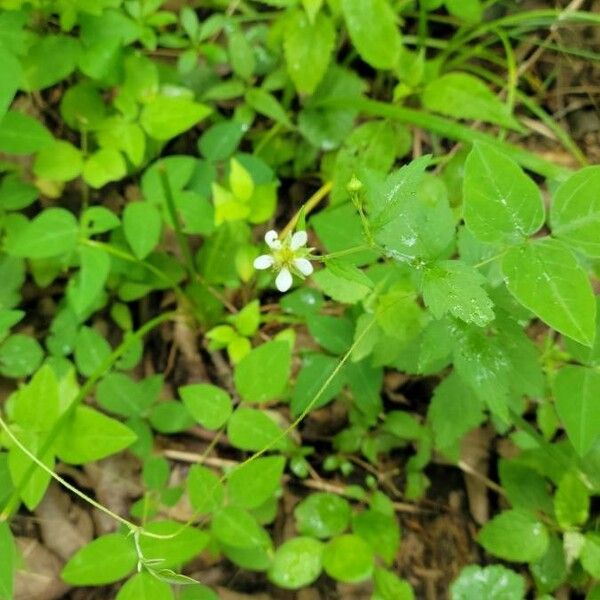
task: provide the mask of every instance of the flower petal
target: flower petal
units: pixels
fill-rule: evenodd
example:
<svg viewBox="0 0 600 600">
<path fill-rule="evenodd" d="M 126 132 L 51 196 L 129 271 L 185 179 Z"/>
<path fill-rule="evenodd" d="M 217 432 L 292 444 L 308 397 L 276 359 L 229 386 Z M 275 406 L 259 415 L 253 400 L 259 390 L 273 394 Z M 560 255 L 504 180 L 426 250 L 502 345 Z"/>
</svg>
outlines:
<svg viewBox="0 0 600 600">
<path fill-rule="evenodd" d="M 274 230 L 270 230 L 266 232 L 264 239 L 266 243 L 270 248 L 275 249 L 281 249 L 281 242 L 279 239 L 278 233 Z"/>
<path fill-rule="evenodd" d="M 290 244 L 290 248 L 294 251 L 307 244 L 308 237 L 306 231 L 301 230 L 294 233 L 292 236 Z"/>
<path fill-rule="evenodd" d="M 285 292 L 291 288 L 293 280 L 291 273 L 286 267 L 283 267 L 277 276 L 275 282 L 277 289 L 281 292 Z"/>
<path fill-rule="evenodd" d="M 255 259 L 253 264 L 255 269 L 260 270 L 264 270 L 270 268 L 274 264 L 274 260 L 273 256 L 269 255 L 261 255 Z"/>
<path fill-rule="evenodd" d="M 313 270 L 313 266 L 308 259 L 304 258 L 296 258 L 293 262 L 295 267 L 297 268 L 299 272 L 303 274 L 304 276 L 308 276 L 312 274 Z"/>
</svg>

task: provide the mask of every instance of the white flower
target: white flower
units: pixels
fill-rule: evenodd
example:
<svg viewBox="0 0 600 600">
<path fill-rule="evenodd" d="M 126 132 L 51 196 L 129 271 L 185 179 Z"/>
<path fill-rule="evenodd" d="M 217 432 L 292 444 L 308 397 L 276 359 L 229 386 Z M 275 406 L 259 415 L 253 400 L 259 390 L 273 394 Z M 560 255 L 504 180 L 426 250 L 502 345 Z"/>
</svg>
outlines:
<svg viewBox="0 0 600 600">
<path fill-rule="evenodd" d="M 262 270 L 273 268 L 277 273 L 275 284 L 278 290 L 282 292 L 289 290 L 293 282 L 292 273 L 302 278 L 311 275 L 314 268 L 308 259 L 311 249 L 305 247 L 308 239 L 307 233 L 303 231 L 298 231 L 291 235 L 286 236 L 285 240 L 280 240 L 276 231 L 270 230 L 265 235 L 265 241 L 271 250 L 270 254 L 261 255 L 255 259 L 254 264 L 255 269 Z"/>
</svg>

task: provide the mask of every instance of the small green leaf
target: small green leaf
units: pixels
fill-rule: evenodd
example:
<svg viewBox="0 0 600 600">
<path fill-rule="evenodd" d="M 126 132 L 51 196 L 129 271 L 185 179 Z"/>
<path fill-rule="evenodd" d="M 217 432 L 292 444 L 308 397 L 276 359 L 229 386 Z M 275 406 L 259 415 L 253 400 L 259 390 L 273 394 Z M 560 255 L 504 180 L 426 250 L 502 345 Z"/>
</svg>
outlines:
<svg viewBox="0 0 600 600">
<path fill-rule="evenodd" d="M 414 600 L 415 596 L 411 585 L 405 580 L 401 579 L 393 573 L 380 568 L 376 567 L 374 575 L 375 591 L 372 600 Z"/>
<path fill-rule="evenodd" d="M 322 563 L 323 543 L 309 537 L 296 537 L 287 541 L 277 549 L 271 566 L 268 573 L 270 581 L 281 588 L 295 590 L 309 585 L 315 581 L 322 571 Z"/>
<path fill-rule="evenodd" d="M 600 578 L 600 534 L 594 532 L 590 532 L 585 535 L 585 541 L 580 556 L 581 563 L 585 570 L 596 579 Z"/>
<path fill-rule="evenodd" d="M 354 516 L 352 520 L 352 528 L 353 532 L 361 537 L 369 543 L 375 555 L 379 556 L 384 560 L 387 565 L 391 565 L 398 551 L 400 543 L 400 530 L 397 519 L 394 515 L 387 515 L 376 510 L 369 509 L 361 512 Z"/>
<path fill-rule="evenodd" d="M 600 404 L 598 400 L 600 396 L 600 373 L 593 369 L 584 367 L 567 365 L 561 368 L 557 374 L 553 385 L 556 404 L 556 409 L 567 433 L 568 437 L 579 456 L 584 456 L 594 447 L 600 436 Z"/>
<path fill-rule="evenodd" d="M 137 574 L 126 582 L 121 588 L 116 596 L 116 600 L 174 600 L 174 596 L 170 586 L 166 583 L 159 580 L 148 573 L 143 572 Z"/>
<path fill-rule="evenodd" d="M 586 486 L 575 472 L 567 472 L 560 481 L 554 497 L 554 509 L 557 520 L 562 529 L 567 529 L 582 525 L 589 519 L 590 499 L 590 494 Z"/>
<path fill-rule="evenodd" d="M 227 483 L 227 493 L 229 501 L 236 506 L 248 509 L 255 509 L 272 497 L 279 487 L 285 464 L 285 459 L 279 455 L 258 458 L 246 464 L 241 464 L 228 474 Z"/>
<path fill-rule="evenodd" d="M 8 523 L 5 520 L 0 523 L 0 556 L 2 556 L 0 563 L 0 598 L 4 598 L 9 599 L 13 597 L 14 577 L 17 564 L 17 552 L 15 542 Z"/>
<path fill-rule="evenodd" d="M 11 236 L 6 248 L 7 253 L 13 256 L 36 259 L 50 258 L 72 251 L 76 246 L 79 234 L 79 227 L 74 215 L 68 210 L 61 208 L 48 208 L 43 211 L 13 236 Z"/>
<path fill-rule="evenodd" d="M 229 157 L 234 153 L 243 137 L 245 129 L 244 125 L 235 121 L 224 121 L 215 124 L 210 127 L 203 133 L 198 142 L 198 147 L 201 153 L 208 159 L 214 161 L 224 160 Z"/>
<path fill-rule="evenodd" d="M 28 115 L 11 109 L 0 121 L 0 150 L 12 154 L 29 154 L 41 150 L 46 146 L 53 144 L 53 138 L 49 131 L 37 120 Z"/>
<path fill-rule="evenodd" d="M 191 415 L 199 424 L 208 429 L 215 430 L 223 426 L 229 418 L 232 412 L 232 401 L 229 395 L 225 391 L 218 387 L 210 384 L 194 384 L 178 388 L 179 394 Z"/>
<path fill-rule="evenodd" d="M 33 337 L 21 334 L 14 334 L 0 344 L 0 374 L 5 377 L 16 378 L 24 377 L 33 373 L 39 366 L 43 358 L 44 353 L 40 345 Z"/>
<path fill-rule="evenodd" d="M 452 583 L 450 592 L 452 600 L 473 600 L 477 598 L 488 600 L 525 600 L 525 584 L 523 578 L 515 572 L 500 565 L 492 565 L 483 568 L 475 565 L 464 567 L 457 579 Z"/>
<path fill-rule="evenodd" d="M 468 228 L 479 239 L 485 242 L 505 241 L 512 243 L 529 236 L 538 231 L 544 222 L 544 208 L 539 187 L 522 170 L 513 160 L 489 145 L 475 143 L 465 162 L 464 187 L 464 217 Z"/>
<path fill-rule="evenodd" d="M 592 257 L 600 257 L 600 197 L 597 192 L 600 187 L 600 166 L 590 166 L 579 171 L 573 175 L 559 187 L 554 196 L 551 206 L 550 220 L 553 234 L 564 241 L 575 246 Z"/>
<path fill-rule="evenodd" d="M 227 433 L 230 443 L 235 447 L 242 450 L 253 451 L 257 451 L 262 450 L 267 447 L 275 449 L 280 449 L 286 446 L 287 440 L 284 436 L 282 439 L 282 431 L 272 418 L 267 415 L 263 411 L 249 408 L 241 407 L 234 412 L 228 422 L 227 429 Z"/>
<path fill-rule="evenodd" d="M 355 583 L 366 580 L 371 576 L 374 566 L 374 556 L 371 547 L 361 537 L 351 534 L 346 534 L 333 539 L 326 545 L 323 554 L 323 568 L 329 576 L 339 581 L 347 583 Z"/>
<path fill-rule="evenodd" d="M 94 329 L 90 327 L 84 326 L 80 330 L 77 336 L 75 346 L 75 363 L 80 373 L 88 377 L 92 376 L 103 364 L 106 359 L 110 356 L 111 348 L 106 339 Z"/>
<path fill-rule="evenodd" d="M 429 110 L 460 119 L 480 120 L 517 130 L 521 130 L 520 124 L 510 113 L 509 106 L 501 100 L 478 78 L 467 73 L 453 72 L 434 79 L 425 87 L 422 97 L 423 104 Z"/>
<path fill-rule="evenodd" d="M 33 167 L 33 171 L 36 176 L 51 181 L 65 182 L 76 178 L 81 174 L 83 167 L 83 157 L 80 150 L 68 142 L 56 139 L 53 143 L 44 145 L 37 155 Z"/>
<path fill-rule="evenodd" d="M 20 61 L 5 47 L 0 45 L 0 61 L 2 65 L 2 76 L 0 79 L 0 119 L 5 115 L 14 98 L 19 87 L 22 71 Z"/>
<path fill-rule="evenodd" d="M 72 285 L 67 292 L 69 300 L 75 311 L 80 316 L 85 314 L 88 309 L 92 308 L 94 304 L 98 299 L 101 294 L 109 274 L 110 266 L 110 259 L 108 254 L 102 249 L 85 246 L 80 246 L 79 250 L 80 262 L 80 271 L 76 279 L 72 281 Z"/>
<path fill-rule="evenodd" d="M 90 155 L 83 165 L 83 177 L 84 181 L 94 188 L 100 188 L 109 182 L 121 180 L 127 174 L 127 167 L 123 156 L 118 150 L 111 148 L 103 148 Z"/>
<path fill-rule="evenodd" d="M 423 282 L 423 298 L 426 305 L 438 320 L 448 313 L 468 323 L 473 323 L 481 327 L 485 326 L 494 319 L 493 304 L 488 295 L 481 285 L 485 283 L 485 278 L 472 267 L 458 260 L 436 262 L 431 268 L 426 270 Z"/>
<path fill-rule="evenodd" d="M 190 502 L 195 511 L 202 515 L 216 511 L 222 507 L 224 499 L 224 488 L 218 476 L 214 474 L 211 470 L 201 465 L 193 465 L 190 469 L 187 480 L 187 490 Z"/>
<path fill-rule="evenodd" d="M 288 14 L 285 23 L 284 54 L 288 72 L 299 94 L 312 94 L 326 72 L 335 43 L 336 32 L 331 19 L 321 11 L 312 22 L 305 11 L 299 9 Z"/>
<path fill-rule="evenodd" d="M 305 535 L 309 535 L 322 539 L 337 535 L 345 531 L 350 523 L 351 511 L 349 503 L 343 498 L 332 493 L 318 492 L 310 495 L 295 507 L 294 514 L 298 531 Z"/>
<path fill-rule="evenodd" d="M 401 39 L 396 23 L 396 13 L 391 7 L 387 0 L 372 0 L 368 2 L 361 0 L 341 0 L 341 7 L 342 11 L 352 42 L 362 59 L 376 69 L 391 69 L 396 66 L 402 46 Z M 377 32 L 376 36 L 372 32 Z"/>
<path fill-rule="evenodd" d="M 549 239 L 542 240 L 511 248 L 502 260 L 502 269 L 508 289 L 519 302 L 556 330 L 587 346 L 592 346 L 595 333 L 596 304 L 593 291 L 586 272 L 578 263 L 571 251 L 560 241 Z"/>
<path fill-rule="evenodd" d="M 51 86 L 65 78 L 75 69 L 80 49 L 79 41 L 74 37 L 63 35 L 43 35 L 34 41 L 23 60 L 22 88 L 26 91 L 37 91 Z"/>
<path fill-rule="evenodd" d="M 278 100 L 270 93 L 260 88 L 252 87 L 246 92 L 245 99 L 248 105 L 261 114 L 284 126 L 289 129 L 293 129 L 294 127 L 285 110 Z"/>
<path fill-rule="evenodd" d="M 146 104 L 142 110 L 140 121 L 141 125 L 149 136 L 160 141 L 165 141 L 177 136 L 194 126 L 209 115 L 213 111 L 207 106 L 182 97 L 157 96 Z"/>
<path fill-rule="evenodd" d="M 234 376 L 235 384 L 242 398 L 247 402 L 264 402 L 279 398 L 287 386 L 291 361 L 291 351 L 288 342 L 272 341 L 264 344 L 254 349 L 240 361 L 235 370 Z"/>
<path fill-rule="evenodd" d="M 99 460 L 116 453 L 128 447 L 136 441 L 137 437 L 130 429 L 118 421 L 108 417 L 99 412 L 87 407 L 78 406 L 72 417 L 62 429 L 57 441 L 56 453 L 61 460 L 69 464 L 83 464 Z"/>
<path fill-rule="evenodd" d="M 270 539 L 267 533 L 247 511 L 237 507 L 230 506 L 222 509 L 215 514 L 212 523 L 212 530 L 216 538 L 222 543 L 235 548 L 253 548 L 265 546 L 270 543 Z"/>
<path fill-rule="evenodd" d="M 501 513 L 495 517 L 483 527 L 478 536 L 479 543 L 491 554 L 505 560 L 517 562 L 532 562 L 537 560 L 545 553 L 549 543 L 549 535 L 545 526 L 532 515 L 522 510 L 509 510 Z"/>
<path fill-rule="evenodd" d="M 127 576 L 134 568 L 137 562 L 137 557 L 133 539 L 118 533 L 114 533 L 99 537 L 77 552 L 67 563 L 62 572 L 63 579 L 69 584 L 82 586 L 89 585 L 102 585 L 115 582 Z"/>
<path fill-rule="evenodd" d="M 133 251 L 136 257 L 142 260 L 154 249 L 160 240 L 162 228 L 162 223 L 161 216 L 156 206 L 147 202 L 134 202 L 126 205 L 123 215 L 123 228 L 126 239 Z"/>
</svg>

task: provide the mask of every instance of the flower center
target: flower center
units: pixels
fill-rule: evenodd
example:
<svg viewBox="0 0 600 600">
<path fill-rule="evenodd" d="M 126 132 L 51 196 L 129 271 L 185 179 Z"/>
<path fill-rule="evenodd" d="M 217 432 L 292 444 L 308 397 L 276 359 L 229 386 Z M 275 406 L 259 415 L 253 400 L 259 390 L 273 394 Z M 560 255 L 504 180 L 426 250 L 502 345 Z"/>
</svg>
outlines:
<svg viewBox="0 0 600 600">
<path fill-rule="evenodd" d="M 282 267 L 290 267 L 293 263 L 295 255 L 294 251 L 288 246 L 284 246 L 275 253 L 275 259 L 278 264 Z"/>
</svg>

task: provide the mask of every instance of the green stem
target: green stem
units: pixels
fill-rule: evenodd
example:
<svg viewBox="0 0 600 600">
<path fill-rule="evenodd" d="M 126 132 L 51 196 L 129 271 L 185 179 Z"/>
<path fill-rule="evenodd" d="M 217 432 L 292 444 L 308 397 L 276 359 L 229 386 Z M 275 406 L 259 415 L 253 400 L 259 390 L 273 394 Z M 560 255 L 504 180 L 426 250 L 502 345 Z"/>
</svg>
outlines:
<svg viewBox="0 0 600 600">
<path fill-rule="evenodd" d="M 360 252 L 373 249 L 372 245 L 364 244 L 362 245 L 331 253 L 317 257 L 311 258 L 311 260 L 325 261 Z"/>
</svg>

